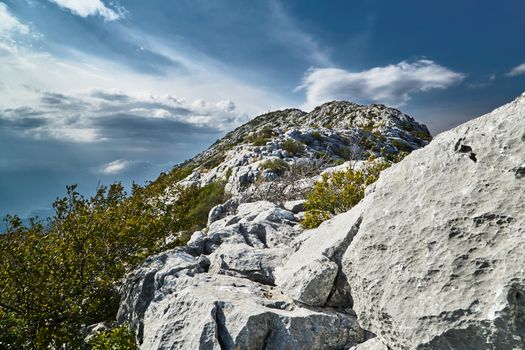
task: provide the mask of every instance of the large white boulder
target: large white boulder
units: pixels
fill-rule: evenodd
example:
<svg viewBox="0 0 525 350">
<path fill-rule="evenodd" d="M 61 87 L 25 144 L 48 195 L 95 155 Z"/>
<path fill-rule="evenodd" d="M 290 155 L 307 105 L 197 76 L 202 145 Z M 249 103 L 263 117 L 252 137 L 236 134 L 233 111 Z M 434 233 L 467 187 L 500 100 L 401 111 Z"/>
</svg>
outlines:
<svg viewBox="0 0 525 350">
<path fill-rule="evenodd" d="M 361 326 L 374 333 L 392 349 L 525 349 L 525 94 L 515 101 L 479 118 L 437 136 L 426 148 L 414 152 L 397 165 L 385 171 L 361 204 L 365 207 L 360 227 L 343 260 L 343 270 L 349 278 L 355 309 Z"/>
</svg>

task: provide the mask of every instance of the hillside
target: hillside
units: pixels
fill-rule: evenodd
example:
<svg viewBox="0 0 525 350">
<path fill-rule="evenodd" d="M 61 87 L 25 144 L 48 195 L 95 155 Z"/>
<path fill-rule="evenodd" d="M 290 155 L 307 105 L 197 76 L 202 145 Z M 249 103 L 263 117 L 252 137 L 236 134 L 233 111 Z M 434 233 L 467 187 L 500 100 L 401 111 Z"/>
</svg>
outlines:
<svg viewBox="0 0 525 350">
<path fill-rule="evenodd" d="M 118 317 L 119 323 L 130 322 L 142 349 L 369 349 L 379 350 L 396 349 L 521 349 L 525 347 L 524 308 L 525 278 L 522 271 L 524 238 L 523 160 L 525 156 L 525 95 L 489 114 L 440 135 L 426 147 L 413 153 L 381 174 L 378 182 L 368 188 L 363 199 L 349 210 L 323 223 L 315 230 L 303 230 L 299 223 L 303 209 L 300 201 L 285 202 L 282 206 L 269 200 L 216 206 L 205 230 L 194 232 L 188 245 L 150 257 L 126 279 Z M 306 113 L 278 112 L 279 119 L 292 115 L 306 118 Z M 364 131 L 339 129 L 338 134 Z M 255 145 L 238 145 L 250 150 Z M 245 132 L 246 125 L 235 133 Z"/>
<path fill-rule="evenodd" d="M 307 228 L 313 228 L 356 205 L 362 198 L 368 185 L 376 181 L 381 171 L 397 162 L 413 150 L 427 145 L 431 137 L 426 127 L 397 110 L 380 105 L 364 106 L 342 101 L 327 103 L 308 113 L 292 109 L 267 113 L 234 130 L 192 159 L 177 166 L 146 186 L 134 185 L 129 194 L 120 183 L 100 187 L 92 198 L 83 197 L 74 185 L 67 187 L 67 194 L 53 202 L 55 213 L 49 220 L 31 219 L 27 225 L 16 216 L 6 217 L 4 234 L 0 235 L 0 274 L 3 280 L 0 290 L 4 300 L 0 304 L 0 347 L 7 344 L 13 349 L 56 348 L 83 348 L 106 349 L 108 345 L 129 348 L 138 340 L 142 348 L 155 347 L 146 344 L 154 333 L 145 330 L 151 325 L 143 317 L 164 278 L 172 275 L 204 273 L 211 269 L 213 257 L 227 259 L 211 270 L 217 274 L 254 282 L 253 288 L 261 288 L 263 299 L 253 300 L 257 304 L 263 302 L 276 282 L 275 268 L 290 251 L 286 247 Z M 363 334 L 353 318 L 339 312 L 329 317 L 323 312 L 311 314 L 305 321 L 321 318 L 331 322 L 339 318 L 353 327 L 361 340 Z M 240 244 L 233 253 L 219 254 L 225 242 Z M 278 307 L 294 308 L 285 295 Z M 180 322 L 191 322 L 180 312 Z M 309 311 L 300 307 L 298 315 Z M 249 272 L 245 271 L 244 264 L 250 265 Z"/>
<path fill-rule="evenodd" d="M 317 169 L 311 169 L 303 176 L 295 172 L 294 181 L 319 175 L 326 168 L 342 164 L 346 162 L 346 166 L 354 166 L 356 161 L 364 161 L 371 157 L 378 158 L 393 159 L 402 152 L 408 153 L 415 149 L 425 146 L 432 138 L 426 127 L 398 110 L 381 105 L 361 105 L 344 101 L 325 103 L 308 113 L 295 109 L 280 110 L 261 115 L 229 133 L 206 150 L 181 166 L 192 171 L 180 184 L 188 186 L 195 184 L 202 186 L 217 181 L 224 181 L 226 191 L 234 196 L 239 195 L 246 197 L 261 189 L 261 182 L 275 181 L 284 170 L 295 166 L 308 165 Z M 166 183 L 166 201 L 170 200 L 170 189 L 180 178 L 166 181 L 161 176 Z"/>
</svg>

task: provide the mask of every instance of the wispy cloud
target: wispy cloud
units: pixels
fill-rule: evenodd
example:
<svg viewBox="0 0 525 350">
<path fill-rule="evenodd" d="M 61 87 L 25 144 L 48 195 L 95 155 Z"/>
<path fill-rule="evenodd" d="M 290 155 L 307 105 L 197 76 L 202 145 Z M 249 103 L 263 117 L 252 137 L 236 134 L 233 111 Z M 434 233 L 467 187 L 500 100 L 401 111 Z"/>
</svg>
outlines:
<svg viewBox="0 0 525 350">
<path fill-rule="evenodd" d="M 434 89 L 444 89 L 463 80 L 465 75 L 461 73 L 455 72 L 430 60 L 423 59 L 413 62 L 403 61 L 397 64 L 374 68 L 359 72 L 353 72 L 337 68 L 314 68 L 307 71 L 302 83 L 298 88 L 306 90 L 307 101 L 304 108 L 311 108 L 321 103 L 332 100 L 343 99 L 364 103 L 377 102 L 399 106 L 407 102 L 413 93 L 427 91 Z"/>
<path fill-rule="evenodd" d="M 103 17 L 107 21 L 115 21 L 120 19 L 123 15 L 123 8 L 119 6 L 113 9 L 108 7 L 100 0 L 48 0 L 54 3 L 61 7 L 70 11 L 74 14 L 82 17 L 95 16 L 97 15 Z"/>
<path fill-rule="evenodd" d="M 10 36 L 15 33 L 25 34 L 29 34 L 30 30 L 28 26 L 22 23 L 14 16 L 10 13 L 6 4 L 0 2 L 0 39 Z"/>
<path fill-rule="evenodd" d="M 269 28 L 272 32 L 272 38 L 283 41 L 286 45 L 288 47 L 295 50 L 298 55 L 309 57 L 312 65 L 325 67 L 334 65 L 329 54 L 329 50 L 321 45 L 314 37 L 301 28 L 287 12 L 281 3 L 277 0 L 270 1 L 270 9 L 272 12 L 272 24 Z"/>
<path fill-rule="evenodd" d="M 143 144 L 147 143 L 162 144 L 186 139 L 196 134 L 207 135 L 218 134 L 248 119 L 246 115 L 238 111 L 236 106 L 232 101 L 222 100 L 214 103 L 200 99 L 191 102 L 169 95 L 158 96 L 144 92 L 132 95 L 113 90 L 95 90 L 84 94 L 69 95 L 46 91 L 40 92 L 40 101 L 37 105 L 0 110 L 0 127 L 25 136 L 40 139 L 53 139 L 67 142 L 84 143 L 97 143 L 115 140 L 130 144 Z"/>
<path fill-rule="evenodd" d="M 128 171 L 137 166 L 145 163 L 139 161 L 119 159 L 108 163 L 101 166 L 97 171 L 103 174 L 110 175 L 120 174 L 126 171 Z"/>
<path fill-rule="evenodd" d="M 510 70 L 506 75 L 509 77 L 514 77 L 520 75 L 524 75 L 525 73 L 525 63 L 523 63 L 519 65 Z"/>
</svg>

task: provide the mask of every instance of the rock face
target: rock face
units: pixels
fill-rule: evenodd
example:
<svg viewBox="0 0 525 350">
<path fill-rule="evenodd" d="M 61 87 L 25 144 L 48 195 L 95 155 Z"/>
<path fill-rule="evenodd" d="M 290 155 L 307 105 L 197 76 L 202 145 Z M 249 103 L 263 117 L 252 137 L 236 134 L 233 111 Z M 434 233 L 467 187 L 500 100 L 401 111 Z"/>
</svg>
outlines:
<svg viewBox="0 0 525 350">
<path fill-rule="evenodd" d="M 187 246 L 177 248 L 149 258 L 144 264 L 130 274 L 122 290 L 123 295 L 117 321 L 131 323 L 142 349 L 344 349 L 369 339 L 370 334 L 360 327 L 352 310 L 324 305 L 335 286 L 340 265 L 329 260 L 336 254 L 324 250 L 316 256 L 315 261 L 329 265 L 330 275 L 323 267 L 316 278 L 310 278 L 307 270 L 303 268 L 303 274 L 295 277 L 294 288 L 285 288 L 285 293 L 275 282 L 277 271 L 297 248 L 304 242 L 300 238 L 302 232 L 292 212 L 266 201 L 239 204 L 235 210 L 230 208 L 229 215 L 211 222 L 207 232 L 195 232 Z M 305 262 L 304 258 L 295 258 L 292 263 L 300 269 Z M 301 302 L 301 295 L 310 296 L 310 307 Z M 321 302 L 316 295 L 318 290 L 323 290 L 325 300 Z M 306 255 L 312 248 L 304 249 Z"/>
<path fill-rule="evenodd" d="M 383 172 L 378 181 L 367 189 L 365 198 L 351 210 L 335 217 L 314 230 L 302 231 L 298 221 L 303 209 L 301 202 L 285 202 L 281 206 L 268 201 L 247 202 L 239 196 L 211 210 L 206 230 L 195 232 L 187 245 L 152 257 L 129 275 L 123 287 L 118 322 L 131 322 L 142 349 L 264 349 L 441 350 L 525 349 L 525 125 L 525 99 L 524 95 L 515 101 L 479 118 L 440 135 L 426 147 L 411 154 L 398 164 Z M 308 114 L 296 110 L 285 112 L 307 123 Z M 329 113 L 321 107 L 317 112 L 328 120 Z M 279 121 L 275 115 L 263 120 Z"/>
<path fill-rule="evenodd" d="M 525 94 L 515 101 L 481 117 L 440 135 L 427 147 L 411 154 L 400 163 L 384 172 L 362 203 L 365 207 L 360 227 L 343 260 L 344 273 L 348 276 L 355 309 L 362 327 L 374 333 L 392 349 L 525 349 Z"/>
</svg>

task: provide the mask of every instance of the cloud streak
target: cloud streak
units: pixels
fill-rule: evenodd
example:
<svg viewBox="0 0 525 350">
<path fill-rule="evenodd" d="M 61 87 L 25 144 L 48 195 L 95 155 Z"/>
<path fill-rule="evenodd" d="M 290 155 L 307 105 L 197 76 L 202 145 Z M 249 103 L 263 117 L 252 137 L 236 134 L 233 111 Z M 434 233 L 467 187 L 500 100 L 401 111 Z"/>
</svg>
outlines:
<svg viewBox="0 0 525 350">
<path fill-rule="evenodd" d="M 15 33 L 25 34 L 29 34 L 30 30 L 28 26 L 19 22 L 17 18 L 10 13 L 6 4 L 0 2 L 0 39 L 1 39 L 7 36 L 8 37 Z"/>
<path fill-rule="evenodd" d="M 100 0 L 48 0 L 51 2 L 56 4 L 62 8 L 66 9 L 72 12 L 72 13 L 81 17 L 96 16 L 96 15 L 101 16 L 104 20 L 109 21 L 115 21 L 121 19 L 123 16 L 123 12 L 122 8 L 118 8 L 114 9 L 109 8 Z"/>
<path fill-rule="evenodd" d="M 113 175 L 122 173 L 142 164 L 145 165 L 144 162 L 129 160 L 120 159 L 108 163 L 101 166 L 98 170 L 100 173 L 108 175 Z"/>
<path fill-rule="evenodd" d="M 343 99 L 363 103 L 384 103 L 399 106 L 407 102 L 414 93 L 428 91 L 434 89 L 445 89 L 464 80 L 465 74 L 455 72 L 432 61 L 424 59 L 413 62 L 403 61 L 399 63 L 358 72 L 354 72 L 337 68 L 314 68 L 307 71 L 302 83 L 297 89 L 305 90 L 307 99 L 305 108 L 311 108 L 321 103 L 333 100 Z"/>
<path fill-rule="evenodd" d="M 525 63 L 523 63 L 515 67 L 506 74 L 509 77 L 514 77 L 520 75 L 524 75 L 525 73 Z"/>
<path fill-rule="evenodd" d="M 146 93 L 132 95 L 119 91 L 96 90 L 82 94 L 70 95 L 46 91 L 40 92 L 40 103 L 34 107 L 25 106 L 0 110 L 0 127 L 25 136 L 40 139 L 53 139 L 67 142 L 84 143 L 97 143 L 115 140 L 131 144 L 162 143 L 188 140 L 197 134 L 208 135 L 219 134 L 247 120 L 248 116 L 240 112 L 232 101 L 225 100 L 214 103 L 202 100 L 188 102 L 170 95 L 159 96 Z"/>
</svg>

